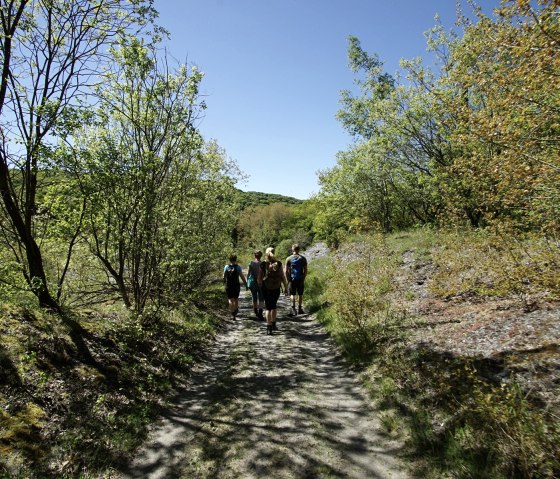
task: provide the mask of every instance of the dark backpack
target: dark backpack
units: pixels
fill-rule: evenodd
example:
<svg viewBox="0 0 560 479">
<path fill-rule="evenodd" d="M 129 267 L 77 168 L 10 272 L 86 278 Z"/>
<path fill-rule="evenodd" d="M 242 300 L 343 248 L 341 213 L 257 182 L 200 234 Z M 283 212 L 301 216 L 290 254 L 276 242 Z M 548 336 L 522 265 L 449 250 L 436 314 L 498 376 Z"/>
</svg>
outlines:
<svg viewBox="0 0 560 479">
<path fill-rule="evenodd" d="M 263 280 L 266 287 L 268 290 L 278 289 L 282 283 L 282 267 L 280 262 L 277 261 L 272 263 L 268 262 L 264 262 L 265 275 Z"/>
<path fill-rule="evenodd" d="M 226 288 L 230 288 L 234 286 L 239 285 L 239 273 L 237 268 L 236 265 L 230 264 L 226 268 L 225 272 L 225 276 Z"/>
<path fill-rule="evenodd" d="M 298 255 L 293 255 L 290 259 L 290 277 L 293 282 L 302 278 L 303 278 L 304 260 L 302 256 Z"/>
</svg>

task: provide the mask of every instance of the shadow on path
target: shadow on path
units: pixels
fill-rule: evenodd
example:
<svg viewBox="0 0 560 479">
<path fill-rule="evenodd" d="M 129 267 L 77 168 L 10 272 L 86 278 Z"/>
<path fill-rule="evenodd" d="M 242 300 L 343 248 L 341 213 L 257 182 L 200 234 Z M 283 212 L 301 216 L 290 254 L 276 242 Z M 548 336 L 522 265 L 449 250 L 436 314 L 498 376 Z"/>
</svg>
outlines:
<svg viewBox="0 0 560 479">
<path fill-rule="evenodd" d="M 399 446 L 380 433 L 377 421 L 368 406 L 358 381 L 338 356 L 327 333 L 311 316 L 289 318 L 287 300 L 282 297 L 279 306 L 278 332 L 267 337 L 265 322 L 254 321 L 249 296 L 241 298 L 240 318 L 230 322 L 224 334 L 220 335 L 208 360 L 197 369 L 171 408 L 166 411 L 148 441 L 122 475 L 128 478 L 349 478 L 403 478 L 408 477 L 399 467 Z"/>
</svg>

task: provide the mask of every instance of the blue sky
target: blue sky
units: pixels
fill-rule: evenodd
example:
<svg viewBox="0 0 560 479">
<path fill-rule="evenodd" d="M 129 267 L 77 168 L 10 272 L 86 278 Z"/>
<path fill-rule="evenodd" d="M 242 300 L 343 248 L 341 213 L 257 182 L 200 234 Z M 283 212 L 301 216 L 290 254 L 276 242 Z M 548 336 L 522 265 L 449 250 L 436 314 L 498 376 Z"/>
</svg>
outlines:
<svg viewBox="0 0 560 479">
<path fill-rule="evenodd" d="M 439 14 L 444 26 L 452 28 L 455 20 L 455 0 L 155 0 L 155 7 L 160 13 L 158 23 L 170 32 L 171 38 L 166 44 L 169 53 L 179 61 L 197 65 L 205 74 L 201 90 L 208 107 L 199 126 L 206 139 L 215 139 L 248 177 L 239 187 L 243 190 L 277 193 L 304 199 L 319 191 L 316 171 L 336 165 L 336 152 L 347 149 L 352 140 L 335 118 L 341 90 L 353 88 L 353 76 L 347 65 L 347 39 L 349 35 L 357 36 L 366 52 L 378 54 L 388 73 L 396 73 L 401 58 L 426 57 L 426 45 L 423 33 L 433 26 L 435 13 Z M 487 9 L 497 5 L 500 0 L 479 2 Z"/>
</svg>

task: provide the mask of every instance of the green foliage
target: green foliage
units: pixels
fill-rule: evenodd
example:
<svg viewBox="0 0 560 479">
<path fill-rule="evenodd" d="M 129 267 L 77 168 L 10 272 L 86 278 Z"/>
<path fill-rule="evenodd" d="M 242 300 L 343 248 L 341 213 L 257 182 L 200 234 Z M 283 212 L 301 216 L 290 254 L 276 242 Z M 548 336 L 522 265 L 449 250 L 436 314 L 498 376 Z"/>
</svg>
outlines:
<svg viewBox="0 0 560 479">
<path fill-rule="evenodd" d="M 357 80 L 363 96 L 355 98 L 345 91 L 342 96 L 343 108 L 338 115 L 345 128 L 357 137 L 358 143 L 347 151 L 339 153 L 336 167 L 320 173 L 321 190 L 319 197 L 325 210 L 325 216 L 335 216 L 329 210 L 337 210 L 338 224 L 326 221 L 330 230 L 324 234 L 325 238 L 342 227 L 353 231 L 391 230 L 409 227 L 417 223 L 434 223 L 441 208 L 441 200 L 437 193 L 437 183 L 434 178 L 437 167 L 449 161 L 449 149 L 445 141 L 444 133 L 438 120 L 434 100 L 418 85 L 400 85 L 390 76 L 381 72 L 382 64 L 376 56 L 369 56 L 361 47 L 357 39 L 351 38 L 348 52 L 352 69 L 356 74 L 362 71 L 366 78 Z M 318 218 L 318 226 L 324 223 L 324 219 Z"/>
<path fill-rule="evenodd" d="M 316 203 L 309 200 L 296 205 L 288 205 L 284 203 L 274 203 L 269 205 L 249 207 L 242 211 L 237 224 L 238 240 L 241 246 L 252 250 L 257 248 L 264 250 L 267 246 L 274 245 L 279 255 L 290 254 L 292 243 L 299 243 L 304 250 L 312 242 L 313 236 L 311 231 L 314 213 L 316 209 Z"/>
<path fill-rule="evenodd" d="M 512 377 L 498 385 L 490 379 L 491 363 L 471 358 L 454 358 L 436 354 L 428 349 L 388 348 L 368 372 L 381 407 L 398 408 L 409 428 L 412 445 L 423 462 L 420 473 L 424 477 L 439 477 L 450 474 L 454 477 L 469 478 L 473 477 L 502 478 L 512 477 L 527 478 L 533 477 L 554 478 L 558 472 L 558 450 L 560 431 L 548 413 L 532 403 Z M 396 385 L 388 391 L 377 386 L 391 377 Z"/>
<path fill-rule="evenodd" d="M 305 298 L 306 306 L 310 312 L 315 313 L 320 317 L 324 319 L 329 301 L 325 294 L 326 287 L 334 273 L 333 259 L 327 256 L 314 259 L 305 281 Z"/>
<path fill-rule="evenodd" d="M 115 68 L 107 73 L 103 89 L 98 92 L 100 102 L 95 124 L 85 128 L 76 143 L 77 148 L 66 151 L 61 165 L 71 172 L 87 205 L 86 226 L 81 236 L 106 272 L 105 290 L 119 294 L 125 306 L 140 314 L 149 305 L 154 307 L 181 299 L 201 281 L 213 268 L 207 257 L 209 251 L 220 254 L 228 245 L 230 232 L 233 227 L 234 192 L 232 186 L 238 173 L 236 166 L 227 160 L 225 153 L 215 142 L 205 143 L 193 124 L 204 106 L 197 96 L 202 74 L 196 69 L 179 66 L 175 72 L 170 71 L 168 63 L 159 59 L 157 51 L 145 46 L 138 40 L 133 39 L 114 50 Z"/>
<path fill-rule="evenodd" d="M 317 211 L 313 221 L 313 230 L 318 237 L 326 240 L 329 247 L 338 247 L 340 241 L 347 233 L 352 219 L 349 214 L 352 210 L 347 203 L 343 194 L 337 193 L 333 194 L 320 194 L 314 200 L 317 206 Z"/>
<path fill-rule="evenodd" d="M 280 238 L 280 231 L 284 222 L 290 216 L 290 207 L 283 203 L 275 203 L 270 205 L 250 207 L 244 210 L 241 214 L 239 219 L 237 228 L 241 244 L 246 244 L 250 249 L 258 248 L 263 249 L 270 245 L 276 245 Z"/>
<path fill-rule="evenodd" d="M 383 64 L 376 55 L 365 52 L 355 37 L 349 39 L 348 57 L 361 93 L 357 97 L 346 91 L 341 96 L 342 108 L 338 115 L 342 124 L 356 139 L 356 145 L 338 155 L 336 167 L 320 173 L 321 190 L 318 197 L 323 206 L 314 226 L 322 237 L 332 236 L 337 230 L 392 231 L 420 224 L 469 224 L 476 227 L 491 225 L 505 226 L 519 232 L 543 232 L 552 237 L 558 233 L 560 166 L 558 162 L 558 81 L 560 36 L 556 0 L 546 0 L 537 3 L 505 1 L 491 18 L 474 8 L 474 21 L 461 17 L 462 36 L 445 32 L 438 24 L 428 34 L 428 48 L 435 53 L 439 70 L 431 71 L 418 59 L 400 62 L 407 73 L 406 81 L 382 72 Z"/>
<path fill-rule="evenodd" d="M 407 252 L 414 251 L 414 256 L 421 261 L 427 261 L 432 259 L 434 249 L 441 243 L 441 230 L 427 226 L 424 226 L 416 228 L 385 235 L 385 240 L 387 247 L 392 254 L 396 254 L 400 256 Z"/>
<path fill-rule="evenodd" d="M 22 267 L 20 263 L 14 259 L 11 253 L 5 249 L 0 248 L 0 304 L 8 303 L 16 305 L 22 305 L 33 304 L 35 298 L 21 272 Z"/>
<path fill-rule="evenodd" d="M 42 478 L 46 477 L 69 478 L 88 474 L 103 475 L 105 469 L 122 460 L 140 444 L 166 397 L 185 380 L 192 365 L 215 332 L 220 319 L 211 313 L 218 291 L 208 290 L 205 304 L 189 305 L 140 317 L 128 315 L 126 311 L 103 315 L 91 311 L 86 315 L 65 317 L 65 324 L 53 323 L 51 318 L 38 312 L 2 307 L 0 339 L 0 376 L 7 387 L 0 388 L 0 473 L 2 477 Z M 91 357 L 91 351 L 95 353 L 95 362 Z M 9 374 L 9 382 L 3 374 Z"/>
<path fill-rule="evenodd" d="M 291 208 L 291 215 L 283 222 L 279 237 L 287 240 L 291 240 L 292 244 L 297 242 L 304 249 L 308 247 L 312 242 L 314 238 L 313 225 L 313 221 L 314 217 L 317 213 L 318 206 L 317 202 L 312 199 L 303 202 Z"/>
<path fill-rule="evenodd" d="M 1 77 L 0 114 L 2 120 L 3 146 L 0 150 L 0 181 L 2 185 L 2 209 L 0 227 L 7 241 L 7 248 L 19 266 L 22 275 L 41 306 L 60 311 L 58 298 L 64 279 L 64 275 L 77 233 L 72 234 L 64 256 L 62 274 L 56 277 L 60 271 L 47 271 L 42 249 L 46 223 L 57 224 L 56 217 L 46 218 L 39 205 L 50 186 L 43 173 L 51 168 L 58 144 L 63 143 L 88 120 L 90 107 L 96 100 L 83 101 L 85 97 L 93 94 L 93 85 L 100 81 L 96 73 L 105 70 L 107 57 L 104 53 L 115 38 L 125 36 L 129 29 L 141 29 L 147 40 L 151 35 L 146 26 L 156 15 L 149 1 L 140 0 L 133 2 L 117 0 L 98 5 L 85 0 L 53 1 L 43 2 L 16 1 L 1 5 L 1 14 L 6 20 L 1 26 L 2 68 L 5 74 Z M 57 292 L 54 296 L 50 289 L 53 284 Z M 60 223 L 65 223 L 67 218 L 63 216 Z"/>
<path fill-rule="evenodd" d="M 275 252 L 278 258 L 283 258 L 281 259 L 288 257 L 291 253 L 291 247 L 294 242 L 290 239 L 286 239 L 281 241 L 275 246 Z"/>
<path fill-rule="evenodd" d="M 362 73 L 364 78 L 357 78 L 355 82 L 365 95 L 355 99 L 348 90 L 342 91 L 341 98 L 343 109 L 338 112 L 337 116 L 344 126 L 351 134 L 364 138 L 370 138 L 378 133 L 379 119 L 370 113 L 378 108 L 377 107 L 393 93 L 395 86 L 395 80 L 388 74 L 382 71 L 383 64 L 376 55 L 369 55 L 362 48 L 358 38 L 351 36 L 348 40 L 348 49 L 349 67 L 355 73 Z"/>
<path fill-rule="evenodd" d="M 521 231 L 543 231 L 550 235 L 558 232 L 559 179 L 558 144 L 559 113 L 557 108 L 558 90 L 555 85 L 559 64 L 558 46 L 560 38 L 556 1 L 545 0 L 537 5 L 526 2 L 504 2 L 496 18 L 492 20 L 480 14 L 477 22 L 466 26 L 463 41 L 452 51 L 452 66 L 442 84 L 442 88 L 452 88 L 456 94 L 443 97 L 442 110 L 453 112 L 455 124 L 450 141 L 457 146 L 457 155 L 454 162 L 446 172 L 446 194 L 450 205 L 467 202 L 486 223 L 505 223 Z"/>
<path fill-rule="evenodd" d="M 531 296 L 544 294 L 551 299 L 560 298 L 560 278 L 558 266 L 560 262 L 560 250 L 557 243 L 544 238 L 531 235 L 521 238 L 510 235 L 506 236 L 504 232 L 472 231 L 464 230 L 440 234 L 441 247 L 432 255 L 437 268 L 430 283 L 430 288 L 433 293 L 443 297 L 448 297 L 460 295 L 496 296 L 517 295 L 528 307 Z"/>
<path fill-rule="evenodd" d="M 553 292 L 558 291 L 556 269 L 545 266 L 558 262 L 558 244 L 528 237 L 523 242 L 489 232 L 462 230 L 440 232 L 429 227 L 369 238 L 358 237 L 341 245 L 334 256 L 313 263 L 306 293 L 313 309 L 318 309 L 320 318 L 351 360 L 365 367 L 364 377 L 381 411 L 381 423 L 389 434 L 405 434 L 411 450 L 415 452 L 420 477 L 497 478 L 555 478 L 559 473 L 560 430 L 554 411 L 545 410 L 531 392 L 523 389 L 509 368 L 505 368 L 518 352 L 506 353 L 502 360 L 456 356 L 435 351 L 426 345 L 410 342 L 406 332 L 421 325 L 401 311 L 407 291 L 394 288 L 403 256 L 413 250 L 421 262 L 435 262 L 437 267 L 427 286 L 435 290 L 445 284 L 455 294 L 473 295 L 494 294 L 518 294 L 518 288 L 524 288 L 526 298 L 535 293 L 550 298 Z M 496 370 L 504 372 L 497 377 Z"/>
<path fill-rule="evenodd" d="M 388 345 L 402 340 L 405 328 L 409 321 L 391 302 L 388 297 L 392 290 L 391 283 L 393 274 L 396 267 L 395 258 L 387 253 L 386 245 L 382 236 L 377 236 L 369 240 L 359 239 L 338 250 L 335 258 L 331 260 L 328 268 L 320 268 L 320 280 L 325 285 L 320 290 L 315 283 L 315 279 L 319 273 L 313 273 L 310 278 L 307 294 L 313 305 L 321 304 L 328 305 L 324 317 L 327 327 L 350 358 L 357 363 L 366 363 Z"/>
</svg>

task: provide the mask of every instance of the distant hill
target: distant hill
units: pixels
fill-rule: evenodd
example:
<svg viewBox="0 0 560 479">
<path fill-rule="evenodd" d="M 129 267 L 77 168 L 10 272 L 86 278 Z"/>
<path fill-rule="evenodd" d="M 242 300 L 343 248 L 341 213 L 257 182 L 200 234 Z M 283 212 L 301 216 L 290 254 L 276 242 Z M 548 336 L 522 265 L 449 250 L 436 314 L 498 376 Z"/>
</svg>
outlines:
<svg viewBox="0 0 560 479">
<path fill-rule="evenodd" d="M 239 199 L 242 209 L 253 206 L 258 206 L 267 205 L 275 203 L 283 203 L 293 205 L 302 203 L 304 200 L 278 194 L 274 194 L 251 191 L 243 192 L 245 191 L 238 190 L 239 195 Z"/>
</svg>

